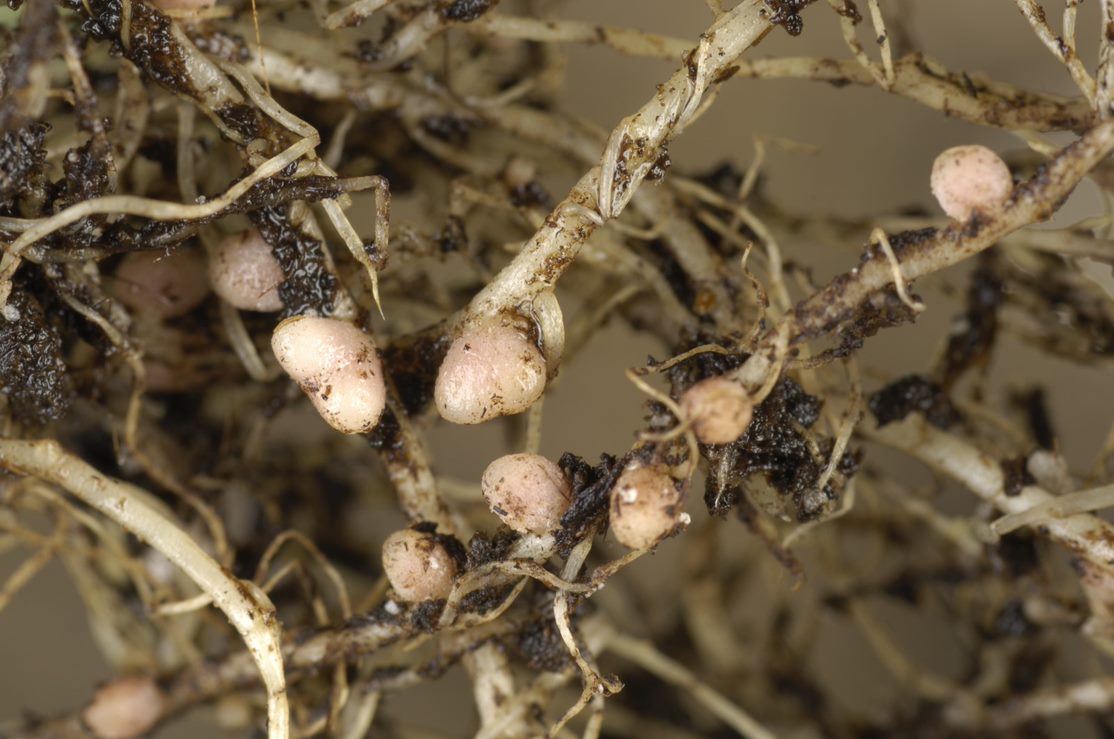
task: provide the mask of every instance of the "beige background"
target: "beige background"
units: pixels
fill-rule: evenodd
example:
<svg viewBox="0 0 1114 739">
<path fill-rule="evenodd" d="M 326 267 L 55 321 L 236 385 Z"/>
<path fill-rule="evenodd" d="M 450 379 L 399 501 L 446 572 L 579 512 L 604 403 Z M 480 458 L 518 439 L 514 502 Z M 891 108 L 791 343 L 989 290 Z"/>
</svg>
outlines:
<svg viewBox="0 0 1114 739">
<path fill-rule="evenodd" d="M 675 168 L 692 173 L 727 159 L 743 165 L 751 159 L 754 134 L 778 135 L 820 147 L 814 156 L 772 151 L 766 169 L 772 199 L 801 211 L 857 215 L 888 212 L 911 204 L 931 207 L 927 173 L 938 150 L 959 143 L 984 143 L 1006 153 L 1021 143 L 1009 135 L 954 121 L 874 89 L 838 88 L 811 82 L 734 81 L 725 85 L 715 106 L 670 148 Z M 80 603 L 57 567 L 52 567 L 0 614 L 0 721 L 24 709 L 47 714 L 80 705 L 95 682 L 108 676 L 104 665 L 93 649 Z M 907 13 L 917 46 L 949 66 L 983 73 L 1027 87 L 1065 94 L 1073 92 L 1067 73 L 1036 41 L 1011 0 L 903 0 L 884 4 L 890 13 Z M 626 449 L 641 418 L 641 398 L 623 377 L 623 368 L 641 362 L 647 353 L 662 354 L 655 343 L 614 326 L 599 335 L 576 361 L 563 369 L 558 387 L 547 397 L 544 451 L 555 456 L 569 450 L 594 460 L 600 452 Z M 1114 412 L 1109 376 L 1097 370 L 1079 370 L 1010 343 L 1009 361 L 997 363 L 992 373 L 1007 385 L 1022 386 L 1050 378 L 1053 417 L 1071 462 L 1086 467 L 1097 451 Z M 604 47 L 570 47 L 565 109 L 607 128 L 640 106 L 675 66 L 668 63 L 627 59 Z M 573 0 L 546 4 L 557 16 L 627 26 L 694 39 L 711 20 L 703 0 Z M 953 307 L 929 294 L 929 309 L 916 326 L 872 339 L 864 356 L 896 375 L 924 367 L 943 338 Z M 440 470 L 460 479 L 476 480 L 484 462 L 502 451 L 505 438 L 499 427 L 439 430 L 432 436 Z M 805 13 L 805 33 L 796 39 L 774 32 L 752 55 L 846 55 L 834 19 L 822 0 Z M 816 669 L 852 661 L 847 700 L 864 700 L 888 678 L 869 657 L 858 658 L 862 643 L 834 626 Z M 788 253 L 817 266 L 820 277 L 854 265 L 856 251 L 831 244 L 786 242 Z M 456 676 L 449 683 L 388 701 L 384 710 L 398 715 L 420 705 L 432 728 L 443 722 L 421 702 L 431 695 L 463 697 L 467 689 Z M 1098 29 L 1096 1 L 1082 6 L 1079 21 L 1082 58 L 1093 61 Z M 943 641 L 927 644 L 915 654 L 928 665 L 945 669 L 955 656 Z M 635 577 L 658 577 L 669 568 L 671 542 L 656 557 L 637 563 Z M 1095 211 L 1095 194 L 1080 192 L 1069 205 L 1069 216 Z M 0 556 L 0 575 L 10 571 L 19 557 Z M 191 736 L 191 730 L 180 726 L 159 736 Z M 961 269 L 944 279 L 962 286 Z M 449 724 L 439 727 L 451 736 L 461 733 Z"/>
</svg>

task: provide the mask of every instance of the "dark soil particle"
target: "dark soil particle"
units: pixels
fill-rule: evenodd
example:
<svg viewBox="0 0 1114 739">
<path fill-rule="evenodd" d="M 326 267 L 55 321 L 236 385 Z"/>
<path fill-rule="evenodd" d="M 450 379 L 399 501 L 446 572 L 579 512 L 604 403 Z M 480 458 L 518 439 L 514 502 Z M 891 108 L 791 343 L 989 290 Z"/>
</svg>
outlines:
<svg viewBox="0 0 1114 739">
<path fill-rule="evenodd" d="M 897 295 L 891 286 L 878 293 L 873 299 L 866 300 L 857 307 L 854 313 L 839 326 L 836 333 L 839 340 L 839 346 L 827 353 L 833 359 L 849 356 L 862 347 L 867 339 L 873 336 L 883 329 L 895 327 L 915 320 L 916 315 Z"/>
<path fill-rule="evenodd" d="M 983 635 L 989 639 L 998 639 L 1004 637 L 1020 637 L 1036 631 L 1035 625 L 1025 616 L 1023 601 L 1017 597 L 1007 601 L 995 615 L 989 629 Z"/>
<path fill-rule="evenodd" d="M 702 380 L 722 375 L 742 365 L 749 355 L 744 353 L 728 354 L 717 352 L 703 352 L 694 355 L 685 361 L 674 365 L 666 373 L 671 385 L 671 394 L 678 398 L 686 389 Z M 694 347 L 705 344 L 724 344 L 723 338 L 704 332 L 685 337 L 682 343 L 673 349 L 673 354 L 680 354 Z M 648 364 L 652 366 L 659 362 L 650 356 Z"/>
<path fill-rule="evenodd" d="M 459 610 L 463 613 L 471 613 L 484 614 L 501 605 L 509 595 L 514 586 L 500 587 L 489 587 L 473 590 L 460 599 Z"/>
<path fill-rule="evenodd" d="M 436 630 L 439 618 L 445 606 L 445 599 L 429 600 L 413 605 L 409 613 L 410 624 L 417 630 L 427 632 L 432 632 Z"/>
<path fill-rule="evenodd" d="M 365 614 L 354 616 L 345 623 L 345 628 L 358 629 L 371 625 L 384 624 L 402 624 L 407 613 L 397 608 L 397 604 L 389 600 L 385 600 L 373 610 Z"/>
<path fill-rule="evenodd" d="M 945 387 L 951 386 L 962 374 L 975 365 L 985 365 L 997 337 L 998 323 L 998 310 L 1004 299 L 1002 281 L 991 267 L 985 263 L 973 272 L 968 290 L 966 310 L 955 322 L 945 353 L 942 383 Z"/>
<path fill-rule="evenodd" d="M 81 30 L 93 39 L 108 41 L 113 45 L 113 51 L 124 55 L 141 69 L 145 75 L 170 92 L 195 99 L 203 99 L 206 91 L 195 89 L 187 69 L 187 51 L 180 36 L 175 36 L 173 20 L 146 3 L 131 3 L 126 28 L 123 22 L 123 14 L 120 0 L 90 0 L 86 2 L 64 0 L 64 4 L 72 10 L 85 16 Z M 267 122 L 254 107 L 244 104 L 230 104 L 214 111 L 224 125 L 247 141 L 262 134 Z M 121 31 L 129 34 L 127 39 L 121 38 Z"/>
<path fill-rule="evenodd" d="M 564 557 L 587 533 L 591 528 L 607 514 L 611 490 L 623 467 L 623 461 L 607 454 L 601 455 L 600 463 L 593 467 L 575 455 L 565 452 L 557 463 L 570 482 L 573 498 L 572 503 L 561 519 L 561 527 L 556 534 L 559 554 Z"/>
<path fill-rule="evenodd" d="M 769 485 L 792 501 L 798 521 L 811 520 L 823 514 L 840 495 L 832 480 L 819 491 L 817 485 L 832 447 L 832 440 L 826 440 L 815 454 L 804 432 L 817 421 L 822 402 L 808 394 L 793 380 L 783 377 L 765 401 L 755 409 L 754 416 L 745 433 L 735 444 L 718 447 L 702 447 L 701 451 L 708 460 L 710 471 L 706 482 L 705 502 L 712 514 L 723 514 L 733 505 L 741 502 L 741 487 L 750 475 L 761 473 Z M 849 453 L 841 457 L 838 472 L 852 474 L 858 469 L 856 454 Z M 725 496 L 724 491 L 736 490 L 734 495 Z"/>
<path fill-rule="evenodd" d="M 923 228 L 904 231 L 889 236 L 890 245 L 896 256 L 900 258 L 907 250 L 934 240 L 940 234 L 939 229 L 932 227 Z M 884 258 L 884 254 L 878 249 L 878 258 Z"/>
<path fill-rule="evenodd" d="M 1050 646 L 1038 640 L 1030 640 L 1023 643 L 1010 660 L 1008 671 L 1008 680 L 1009 694 L 1011 698 L 1023 695 L 1036 689 L 1041 683 L 1045 674 L 1051 667 L 1055 660 L 1055 652 Z"/>
<path fill-rule="evenodd" d="M 473 569 L 489 562 L 500 560 L 504 558 L 519 537 L 515 532 L 504 529 L 490 537 L 480 533 L 475 534 L 468 542 L 468 569 Z"/>
<path fill-rule="evenodd" d="M 274 208 L 294 200 L 301 200 L 312 202 L 339 197 L 344 191 L 342 183 L 336 178 L 311 175 L 294 179 L 287 179 L 280 177 L 272 177 L 256 183 L 241 197 L 227 209 L 217 214 L 214 219 L 233 213 L 249 212 L 265 208 Z"/>
<path fill-rule="evenodd" d="M 794 36 L 800 35 L 803 29 L 803 20 L 799 14 L 802 9 L 815 0 L 764 0 L 769 12 L 768 17 L 772 24 L 782 26 L 789 35 Z"/>
<path fill-rule="evenodd" d="M 83 3 L 74 3 L 76 10 L 86 12 L 88 17 L 83 28 L 93 38 L 111 41 L 118 50 L 127 49 L 126 56 L 156 82 L 167 90 L 192 97 L 197 92 L 192 89 L 186 69 L 185 56 L 173 34 L 173 21 L 150 6 L 143 3 L 132 3 L 129 21 L 129 43 L 123 44 L 120 38 L 122 19 L 121 4 L 119 0 L 95 0 L 83 8 Z"/>
<path fill-rule="evenodd" d="M 259 113 L 255 108 L 245 104 L 228 104 L 214 111 L 224 124 L 241 136 L 246 142 L 260 135 L 261 123 Z"/>
<path fill-rule="evenodd" d="M 1048 409 L 1044 389 L 1037 387 L 1024 394 L 1020 400 L 1026 416 L 1030 432 L 1037 444 L 1043 449 L 1052 450 L 1055 445 L 1056 436 Z"/>
<path fill-rule="evenodd" d="M 853 452 L 845 452 L 842 456 L 837 466 L 837 471 L 845 477 L 850 477 L 858 472 L 861 466 L 862 460 L 862 453 L 860 449 Z"/>
<path fill-rule="evenodd" d="M 336 279 L 325 268 L 324 254 L 322 244 L 291 222 L 288 206 L 263 208 L 250 214 L 252 221 L 269 244 L 284 273 L 285 279 L 279 289 L 280 297 L 285 307 L 281 315 L 285 317 L 310 313 L 331 314 L 336 292 Z"/>
<path fill-rule="evenodd" d="M 540 206 L 549 209 L 553 207 L 553 199 L 549 192 L 535 179 L 522 185 L 517 185 L 512 189 L 510 200 L 512 204 L 518 207 Z"/>
<path fill-rule="evenodd" d="M 468 554 L 463 544 L 454 536 L 438 532 L 436 523 L 425 521 L 411 526 L 415 530 L 430 535 L 436 543 L 442 547 L 454 562 L 458 570 L 464 570 L 468 560 Z"/>
<path fill-rule="evenodd" d="M 823 401 L 807 393 L 791 378 L 782 378 L 762 404 L 755 409 L 753 420 L 741 438 L 733 444 L 717 446 L 701 446 L 701 453 L 708 460 L 709 474 L 706 480 L 705 503 L 713 515 L 723 515 L 743 501 L 744 482 L 751 474 L 762 473 L 769 484 L 781 494 L 792 499 L 799 520 L 809 520 L 819 515 L 840 495 L 831 482 L 819 491 L 814 489 L 825 466 L 832 447 L 831 440 L 821 441 L 816 456 L 806 434 L 819 418 Z M 747 354 L 699 353 L 667 370 L 672 394 L 676 399 L 690 386 L 705 379 L 726 374 L 746 361 Z M 836 471 L 846 479 L 858 470 L 858 452 L 847 452 L 841 458 Z M 725 342 L 720 337 L 701 334 L 689 338 L 683 346 L 675 347 L 675 354 L 700 344 Z"/>
<path fill-rule="evenodd" d="M 68 409 L 72 396 L 72 389 L 61 354 L 62 342 L 57 332 L 49 325 L 40 305 L 25 292 L 17 288 L 12 290 L 7 302 L 10 312 L 19 313 L 15 321 L 0 316 L 0 393 L 6 398 L 10 412 L 17 421 L 38 426 L 63 417 Z"/>
<path fill-rule="evenodd" d="M 1025 486 L 1034 484 L 1035 480 L 1027 470 L 1027 457 L 1020 456 L 1011 459 L 1003 460 L 999 463 L 1004 476 L 1004 491 L 1007 496 L 1013 497 L 1019 494 Z"/>
<path fill-rule="evenodd" d="M 800 425 L 807 428 L 812 426 L 818 419 L 823 404 L 821 400 L 804 392 L 802 388 L 795 382 L 788 379 L 784 381 L 784 407 L 790 417 Z"/>
<path fill-rule="evenodd" d="M 738 197 L 739 190 L 745 174 L 729 161 L 724 161 L 717 164 L 705 173 L 695 175 L 695 179 L 702 184 L 710 188 L 723 197 L 733 200 Z"/>
<path fill-rule="evenodd" d="M 1005 298 L 1045 324 L 1045 335 L 1040 342 L 1043 348 L 1052 353 L 1063 353 L 1074 358 L 1080 354 L 1099 357 L 1114 355 L 1114 316 L 1111 312 L 1107 296 L 1068 267 L 1059 256 L 1043 254 L 1036 268 L 1028 269 L 1010 268 L 1009 264 L 1003 265 L 1003 274 L 1010 286 Z M 1065 325 L 1073 330 L 1064 331 Z"/>
<path fill-rule="evenodd" d="M 667 148 L 662 145 L 660 154 L 652 164 L 650 169 L 644 178 L 649 181 L 655 181 L 664 178 L 668 170 L 672 166 L 672 161 Z"/>
<path fill-rule="evenodd" d="M 75 338 L 82 340 L 94 347 L 104 360 L 117 351 L 103 331 L 92 322 L 72 309 L 63 299 L 63 295 L 69 294 L 85 305 L 89 306 L 106 318 L 107 295 L 100 289 L 94 291 L 89 283 L 77 284 L 66 278 L 74 274 L 63 265 L 45 264 L 39 276 L 29 270 L 26 276 L 28 289 L 36 295 L 41 304 L 44 313 L 67 345 Z"/>
<path fill-rule="evenodd" d="M 31 191 L 38 182 L 41 186 L 46 153 L 43 143 L 46 134 L 50 128 L 49 124 L 41 122 L 33 122 L 15 130 L 4 132 L 0 139 L 0 208 L 9 209 L 15 200 Z"/>
<path fill-rule="evenodd" d="M 441 11 L 443 17 L 450 21 L 467 22 L 474 21 L 498 4 L 498 0 L 452 0 Z"/>
<path fill-rule="evenodd" d="M 463 221 L 458 217 L 449 215 L 444 226 L 435 237 L 438 246 L 443 254 L 447 254 L 455 252 L 466 252 L 468 248 L 468 240 Z"/>
<path fill-rule="evenodd" d="M 691 281 L 689 275 L 677 261 L 665 243 L 659 240 L 655 240 L 645 244 L 645 255 L 661 274 L 681 303 L 687 306 L 696 306 L 699 291 L 696 285 Z"/>
<path fill-rule="evenodd" d="M 64 190 L 62 196 L 54 205 L 59 210 L 79 202 L 95 198 L 105 194 L 109 191 L 110 182 L 109 161 L 94 150 L 93 142 L 91 141 L 79 147 L 69 150 L 62 161 L 64 177 L 63 184 Z"/>
<path fill-rule="evenodd" d="M 543 618 L 528 624 L 517 633 L 514 647 L 525 659 L 526 663 L 531 669 L 553 672 L 560 672 L 570 665 L 571 659 L 568 651 L 556 627 L 555 621 L 550 618 Z"/>
<path fill-rule="evenodd" d="M 108 227 L 97 245 L 109 254 L 143 250 L 168 251 L 195 235 L 203 222 L 163 221 L 144 221 L 136 225 L 123 220 Z"/>
<path fill-rule="evenodd" d="M 458 144 L 467 143 L 469 131 L 475 126 L 473 122 L 457 116 L 447 115 L 431 115 L 424 117 L 421 121 L 422 128 L 434 137 L 447 142 Z"/>
<path fill-rule="evenodd" d="M 755 409 L 753 420 L 744 435 L 734 446 L 738 456 L 731 472 L 742 477 L 758 472 L 764 472 L 772 485 L 783 494 L 801 493 L 819 478 L 819 468 L 803 435 L 794 422 L 806 427 L 817 419 L 818 401 L 806 395 L 794 381 L 783 378 L 765 401 Z"/>
<path fill-rule="evenodd" d="M 382 351 L 382 357 L 390 372 L 391 379 L 401 399 L 407 414 L 412 416 L 422 413 L 433 398 L 434 386 L 439 368 L 450 343 L 449 338 L 438 326 L 431 330 L 409 335 L 404 339 L 391 344 Z"/>
<path fill-rule="evenodd" d="M 1032 534 L 1022 531 L 1015 531 L 1001 538 L 997 545 L 991 548 L 991 561 L 997 570 L 1006 572 L 1013 577 L 1018 577 L 1035 572 L 1040 565 L 1040 558 L 1036 539 Z"/>
<path fill-rule="evenodd" d="M 921 375 L 909 375 L 890 384 L 870 396 L 868 404 L 880 427 L 896 421 L 900 421 L 913 412 L 921 413 L 929 423 L 942 429 L 946 429 L 958 423 L 961 419 L 958 412 L 948 399 L 942 388 Z"/>
<path fill-rule="evenodd" d="M 844 4 L 835 11 L 842 16 L 850 19 L 855 24 L 862 22 L 862 16 L 855 3 L 850 0 L 844 0 Z"/>
</svg>

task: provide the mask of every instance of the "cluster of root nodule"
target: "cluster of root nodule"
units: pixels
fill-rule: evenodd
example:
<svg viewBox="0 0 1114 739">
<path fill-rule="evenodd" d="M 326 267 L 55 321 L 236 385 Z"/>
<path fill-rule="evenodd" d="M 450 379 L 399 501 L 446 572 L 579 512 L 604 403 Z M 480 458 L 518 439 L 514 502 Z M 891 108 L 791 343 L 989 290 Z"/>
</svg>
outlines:
<svg viewBox="0 0 1114 739">
<path fill-rule="evenodd" d="M 1041 169 L 971 144 L 944 150 L 929 171 L 909 172 L 941 212 L 878 213 L 856 222 L 768 200 L 761 142 L 754 160 L 697 172 L 666 149 L 679 130 L 662 132 L 635 115 L 619 124 L 615 146 L 560 110 L 564 42 L 604 44 L 617 53 L 670 58 L 681 70 L 655 93 L 668 110 L 696 110 L 692 90 L 729 96 L 732 75 L 864 84 L 972 122 L 1092 136 L 1099 148 L 1104 117 L 1086 107 L 1108 84 L 1068 101 L 947 70 L 918 53 L 874 63 L 854 41 L 847 60 L 809 59 L 807 25 L 866 23 L 854 5 L 793 0 L 708 4 L 710 31 L 692 42 L 545 19 L 534 2 L 451 0 L 259 5 L 192 0 L 34 0 L 0 28 L 0 465 L 0 547 L 31 550 L 0 586 L 0 611 L 52 558 L 63 557 L 114 676 L 60 717 L 20 720 L 12 736 L 140 737 L 200 704 L 222 728 L 249 735 L 264 722 L 259 678 L 230 625 L 205 610 L 187 573 L 68 496 L 65 473 L 56 486 L 27 476 L 4 442 L 53 437 L 69 456 L 126 483 L 115 520 L 125 520 L 129 494 L 185 531 L 230 575 L 264 590 L 277 609 L 294 734 L 412 736 L 439 717 L 404 714 L 381 698 L 459 671 L 471 681 L 478 714 L 445 712 L 447 731 L 495 737 L 584 736 L 979 736 L 1077 712 L 1108 733 L 1114 688 L 1055 660 L 1092 646 L 1114 653 L 1109 526 L 1095 516 L 1111 473 L 1109 441 L 1086 478 L 1067 468 L 1055 426 L 1057 389 L 1035 374 L 1003 389 L 995 363 L 1004 334 L 1055 360 L 1108 369 L 1114 350 L 1114 310 L 1092 267 L 1111 263 L 1102 217 L 1054 233 L 1025 230 L 1057 209 L 1081 177 L 1086 145 L 1049 152 Z M 619 357 L 593 374 L 628 378 L 646 395 L 644 424 L 590 456 L 540 454 L 554 403 L 576 404 L 581 387 L 555 385 L 606 326 L 653 340 L 658 358 Z M 833 622 L 857 631 L 893 701 L 870 710 L 853 705 L 828 647 Z M 914 373 L 859 365 L 858 351 L 878 333 L 897 327 L 941 348 L 932 364 Z M 757 66 L 715 66 L 723 36 L 753 32 L 800 35 L 798 56 Z M 963 655 L 945 676 L 919 664 L 925 649 L 907 638 L 910 617 Z M 803 235 L 847 259 L 826 287 L 804 253 L 788 258 L 779 246 Z M 954 300 L 951 329 L 931 335 L 916 324 L 929 283 Z M 475 426 L 498 427 L 506 448 L 479 461 L 459 448 Z M 1032 505 L 1051 513 L 999 535 L 990 523 Z M 453 454 L 471 459 L 475 480 L 440 474 Z M 613 409 L 592 406 L 577 416 L 583 426 L 608 423 Z M 1094 490 L 1061 511 L 1047 501 L 1093 483 Z M 871 3 L 878 46 L 891 55 L 881 9 Z M 984 499 L 953 501 L 949 478 Z M 1089 173 L 1108 193 L 1113 179 L 1104 163 Z M 937 276 L 960 252 L 973 268 Z M 59 656 L 44 653 L 40 670 L 62 669 Z M 1043 525 L 1070 513 L 1073 526 Z"/>
</svg>

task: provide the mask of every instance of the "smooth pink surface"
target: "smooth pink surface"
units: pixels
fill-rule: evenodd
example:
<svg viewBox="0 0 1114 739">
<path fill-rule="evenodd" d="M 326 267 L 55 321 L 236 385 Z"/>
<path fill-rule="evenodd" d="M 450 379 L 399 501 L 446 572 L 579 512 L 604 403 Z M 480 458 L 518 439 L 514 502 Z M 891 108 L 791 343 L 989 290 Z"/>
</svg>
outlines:
<svg viewBox="0 0 1114 739">
<path fill-rule="evenodd" d="M 129 253 L 121 262 L 115 271 L 112 286 L 113 294 L 136 313 L 137 317 L 157 319 L 177 317 L 189 312 L 202 303 L 208 294 L 209 287 L 204 264 L 198 253 L 191 249 L 179 249 L 169 254 L 162 251 Z"/>
<path fill-rule="evenodd" d="M 329 424 L 343 433 L 363 433 L 375 427 L 385 406 L 386 394 L 382 365 L 371 337 L 352 324 L 336 319 L 311 316 L 302 316 L 285 320 L 276 328 L 272 337 L 272 348 L 281 366 L 309 397 L 318 411 Z"/>
<path fill-rule="evenodd" d="M 451 591 L 456 572 L 456 565 L 446 550 L 430 535 L 409 529 L 392 533 L 383 544 L 382 554 L 384 571 L 392 587 L 400 598 L 409 602 L 446 598 Z"/>
<path fill-rule="evenodd" d="M 662 466 L 646 466 L 625 470 L 616 482 L 611 494 L 610 515 L 610 531 L 620 543 L 632 549 L 643 549 L 652 546 L 670 533 L 677 525 L 683 512 L 682 495 L 677 489 L 674 481 Z"/>
<path fill-rule="evenodd" d="M 284 274 L 269 245 L 255 228 L 224 238 L 210 257 L 209 274 L 214 291 L 237 309 L 264 312 L 280 311 L 283 306 L 278 290 L 284 279 Z"/>
<path fill-rule="evenodd" d="M 82 712 L 82 719 L 99 739 L 132 739 L 148 732 L 155 724 L 162 713 L 164 696 L 151 678 L 135 676 L 122 678 L 109 683 L 98 690 L 89 706 Z"/>
<path fill-rule="evenodd" d="M 442 417 L 453 423 L 475 424 L 500 416 L 516 414 L 527 410 L 545 390 L 545 361 L 539 350 L 521 331 L 509 326 L 490 326 L 467 332 L 453 342 L 439 370 L 435 388 L 435 403 Z"/>
<path fill-rule="evenodd" d="M 1006 164 L 996 153 L 978 144 L 948 148 L 935 159 L 931 175 L 931 189 L 942 209 L 951 218 L 962 221 L 966 220 L 976 211 L 986 211 L 995 209 L 1008 198 L 1013 188 L 1012 176 Z"/>
<path fill-rule="evenodd" d="M 737 383 L 725 377 L 714 377 L 702 381 L 689 388 L 681 397 L 680 405 L 686 417 L 692 421 L 692 427 L 698 439 L 704 444 L 726 444 L 734 442 L 744 433 L 752 418 L 753 405 L 747 392 Z"/>
<path fill-rule="evenodd" d="M 482 492 L 492 510 L 512 529 L 521 533 L 544 534 L 556 528 L 570 504 L 571 494 L 569 483 L 561 469 L 549 459 L 536 454 L 511 454 L 496 459 L 486 468 L 481 480 Z"/>
</svg>

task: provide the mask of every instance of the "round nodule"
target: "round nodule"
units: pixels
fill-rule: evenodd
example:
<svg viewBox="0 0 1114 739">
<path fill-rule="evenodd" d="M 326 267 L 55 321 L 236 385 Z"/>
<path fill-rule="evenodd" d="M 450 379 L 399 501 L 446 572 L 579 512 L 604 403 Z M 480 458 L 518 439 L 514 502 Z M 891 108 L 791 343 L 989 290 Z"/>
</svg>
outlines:
<svg viewBox="0 0 1114 739">
<path fill-rule="evenodd" d="M 977 211 L 989 211 L 997 208 L 1008 198 L 1013 188 L 1012 176 L 1007 165 L 994 151 L 979 145 L 966 145 L 947 149 L 938 156 L 933 165 L 930 182 L 933 194 L 946 214 L 955 220 L 964 221 Z"/>
<path fill-rule="evenodd" d="M 309 397 L 321 416 L 334 428 L 346 434 L 365 433 L 375 427 L 381 417 L 386 401 L 386 390 L 382 365 L 372 338 L 354 325 L 337 319 L 312 316 L 299 316 L 284 321 L 277 326 L 272 337 L 272 348 L 281 366 Z"/>
<path fill-rule="evenodd" d="M 162 714 L 165 698 L 153 679 L 141 675 L 116 679 L 97 690 L 91 702 L 82 713 L 82 720 L 99 739 L 131 739 L 148 733 L 155 725 Z"/>
<path fill-rule="evenodd" d="M 610 530 L 619 542 L 631 549 L 647 549 L 674 532 L 685 520 L 683 509 L 684 496 L 673 478 L 663 466 L 630 467 L 620 475 L 611 492 L 610 507 Z"/>
<path fill-rule="evenodd" d="M 561 469 L 549 459 L 536 454 L 512 454 L 498 458 L 488 465 L 481 479 L 481 489 L 492 511 L 513 530 L 522 533 L 544 534 L 558 527 L 564 513 L 568 510 L 571 500 L 570 484 Z"/>
<path fill-rule="evenodd" d="M 546 363 L 539 349 L 522 332 L 511 326 L 491 325 L 467 330 L 452 343 L 439 369 L 435 387 L 435 403 L 441 416 L 448 421 L 459 424 L 477 424 L 498 417 L 520 413 L 528 409 L 544 392 L 546 380 Z"/>
<path fill-rule="evenodd" d="M 282 309 L 283 305 L 279 290 L 285 276 L 269 245 L 255 228 L 226 237 L 214 250 L 209 260 L 209 275 L 214 291 L 230 304 L 238 309 L 260 312 L 274 312 Z"/>
<path fill-rule="evenodd" d="M 391 534 L 384 543 L 382 550 L 383 568 L 391 586 L 400 599 L 409 602 L 418 602 L 433 599 L 444 599 L 450 594 L 457 571 L 457 566 L 450 554 L 432 535 L 411 529 L 405 529 Z"/>
<path fill-rule="evenodd" d="M 680 405 L 685 416 L 691 420 L 693 430 L 700 442 L 711 445 L 734 443 L 743 435 L 751 421 L 753 413 L 753 404 L 749 395 L 741 385 L 725 377 L 713 377 L 695 384 L 681 396 Z"/>
<path fill-rule="evenodd" d="M 123 303 L 134 310 L 138 317 L 158 320 L 182 316 L 199 306 L 210 292 L 204 265 L 198 254 L 193 249 L 179 249 L 169 254 L 162 252 L 133 252 L 124 257 L 114 273 L 113 294 Z"/>
</svg>

